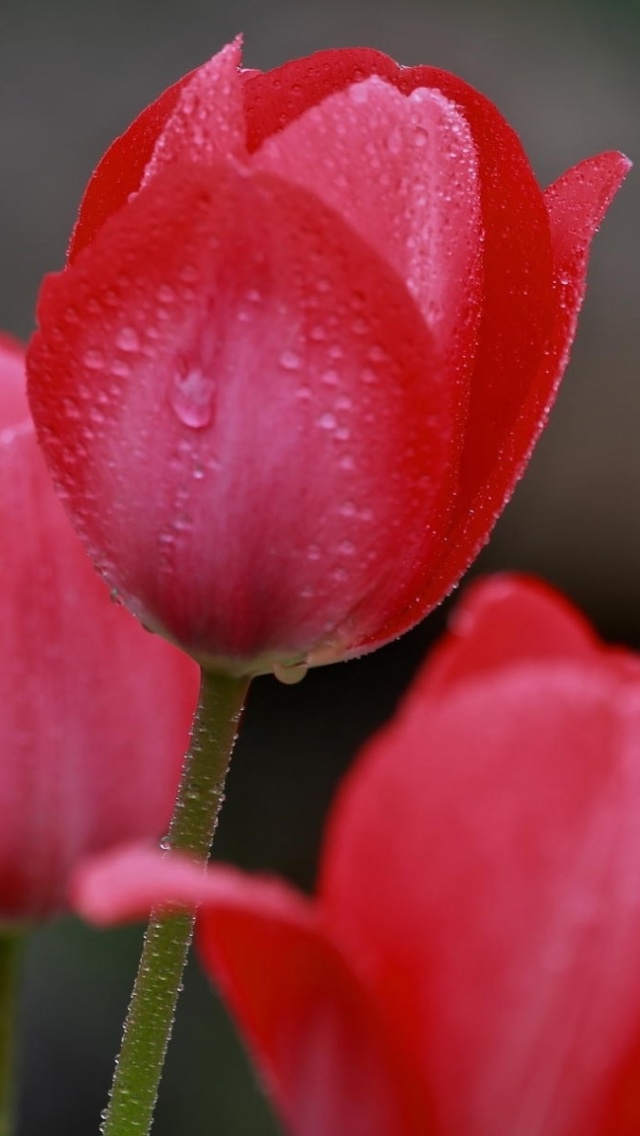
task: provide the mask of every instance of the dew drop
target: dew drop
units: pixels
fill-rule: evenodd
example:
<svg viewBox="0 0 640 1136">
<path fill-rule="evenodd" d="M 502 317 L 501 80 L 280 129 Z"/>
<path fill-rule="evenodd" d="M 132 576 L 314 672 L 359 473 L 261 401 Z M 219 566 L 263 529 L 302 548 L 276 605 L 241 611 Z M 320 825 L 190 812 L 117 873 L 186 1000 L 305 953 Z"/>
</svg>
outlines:
<svg viewBox="0 0 640 1136">
<path fill-rule="evenodd" d="M 156 295 L 159 300 L 164 303 L 172 303 L 175 299 L 175 291 L 170 285 L 164 284 L 158 287 Z"/>
<path fill-rule="evenodd" d="M 134 328 L 128 327 L 123 327 L 118 332 L 115 339 L 116 346 L 125 351 L 134 352 L 140 349 L 140 341 L 138 333 Z"/>
<path fill-rule="evenodd" d="M 387 355 L 384 349 L 379 344 L 375 344 L 369 349 L 368 356 L 371 362 L 383 362 L 387 360 Z"/>
<path fill-rule="evenodd" d="M 337 386 L 340 380 L 339 374 L 335 369 L 331 369 L 324 372 L 321 377 L 322 383 L 328 386 Z"/>
<path fill-rule="evenodd" d="M 356 83 L 348 89 L 348 93 L 352 102 L 359 104 L 367 103 L 369 96 L 369 86 L 365 83 Z"/>
<path fill-rule="evenodd" d="M 215 389 L 215 382 L 204 374 L 200 368 L 191 368 L 184 374 L 176 373 L 171 387 L 170 396 L 171 404 L 177 416 L 183 424 L 193 428 L 203 428 L 211 422 Z"/>
<path fill-rule="evenodd" d="M 321 551 L 318 545 L 313 544 L 308 546 L 307 553 L 307 558 L 312 561 L 316 561 L 320 559 L 321 555 Z"/>
<path fill-rule="evenodd" d="M 338 550 L 342 555 L 349 556 L 353 555 L 355 552 L 355 546 L 352 541 L 347 540 L 343 540 L 338 546 Z"/>
<path fill-rule="evenodd" d="M 90 349 L 83 355 L 83 361 L 86 367 L 93 370 L 100 370 L 104 368 L 105 364 L 105 356 L 99 351 L 94 349 Z"/>
<path fill-rule="evenodd" d="M 341 505 L 339 509 L 340 514 L 346 517 L 350 517 L 356 515 L 356 506 L 352 501 L 348 501 Z"/>
<path fill-rule="evenodd" d="M 287 663 L 275 662 L 273 668 L 274 675 L 282 684 L 292 685 L 301 681 L 307 674 L 309 668 L 307 661 L 300 661 L 295 663 Z"/>
<path fill-rule="evenodd" d="M 326 412 L 317 419 L 317 425 L 322 429 L 330 431 L 335 429 L 337 425 L 337 421 L 335 415 L 329 412 Z"/>
<path fill-rule="evenodd" d="M 285 350 L 280 357 L 280 365 L 287 370 L 297 370 L 300 366 L 300 357 L 295 353 L 289 350 Z"/>
</svg>

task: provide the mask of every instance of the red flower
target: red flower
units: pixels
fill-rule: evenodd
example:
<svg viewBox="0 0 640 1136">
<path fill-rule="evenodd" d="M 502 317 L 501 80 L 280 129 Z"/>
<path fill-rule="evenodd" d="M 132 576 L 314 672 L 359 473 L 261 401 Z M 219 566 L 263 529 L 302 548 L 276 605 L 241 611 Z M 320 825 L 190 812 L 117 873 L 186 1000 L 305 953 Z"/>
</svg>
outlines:
<svg viewBox="0 0 640 1136">
<path fill-rule="evenodd" d="M 339 796 L 326 836 L 318 895 L 312 902 L 277 882 L 216 867 L 206 879 L 184 862 L 158 865 L 149 854 L 79 880 L 80 905 L 89 915 L 110 919 L 156 900 L 205 900 L 199 931 L 202 959 L 232 1008 L 289 1131 L 296 1136 L 410 1136 L 634 1136 L 640 1129 L 640 659 L 601 646 L 578 614 L 539 584 L 500 576 L 471 590 L 458 612 L 452 634 L 415 682 L 396 719 L 368 745 Z"/>
<path fill-rule="evenodd" d="M 71 528 L 52 486 L 36 441 L 26 399 L 23 351 L 16 343 L 0 337 L 0 525 L 4 535 L 0 574 L 0 751 L 3 760 L 0 781 L 0 920 L 28 919 L 50 915 L 67 906 L 69 876 L 83 856 L 135 838 L 162 836 L 168 823 L 197 694 L 197 668 L 171 646 L 145 633 L 125 610 L 111 602 Z"/>
<path fill-rule="evenodd" d="M 629 164 L 614 152 L 583 162 L 542 194 L 516 136 L 489 101 L 458 79 L 429 67 L 401 68 L 386 56 L 366 49 L 323 52 L 264 74 L 239 71 L 240 49 L 236 42 L 160 96 L 110 148 L 88 184 L 64 272 L 44 283 L 29 361 L 31 405 L 50 467 L 83 539 L 109 582 L 147 625 L 173 639 L 205 664 L 254 673 L 281 664 L 330 661 L 372 649 L 412 626 L 450 590 L 481 547 L 525 465 L 564 370 L 582 296 L 589 243 Z"/>
</svg>

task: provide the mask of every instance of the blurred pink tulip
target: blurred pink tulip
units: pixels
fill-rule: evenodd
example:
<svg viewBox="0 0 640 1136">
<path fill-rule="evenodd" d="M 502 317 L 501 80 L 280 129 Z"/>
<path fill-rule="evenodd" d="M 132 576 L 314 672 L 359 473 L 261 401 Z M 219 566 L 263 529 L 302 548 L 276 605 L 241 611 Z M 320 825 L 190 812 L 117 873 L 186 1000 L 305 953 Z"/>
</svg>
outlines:
<svg viewBox="0 0 640 1136">
<path fill-rule="evenodd" d="M 197 696 L 198 667 L 174 648 L 144 631 L 125 609 L 113 603 L 80 544 L 53 489 L 36 439 L 26 399 L 23 349 L 4 336 L 0 340 L 0 524 L 4 537 L 0 569 L 0 763 L 0 921 L 37 919 L 56 913 L 67 907 L 69 875 L 84 856 L 135 838 L 160 838 L 167 827 Z"/>
<path fill-rule="evenodd" d="M 117 864 L 97 864 L 76 879 L 77 902 L 87 915 L 105 921 L 144 910 L 150 901 L 203 902 L 199 938 L 202 961 L 233 1012 L 289 1134 L 297 1136 L 637 1136 L 640 1119 L 640 659 L 628 652 L 604 647 L 568 603 L 534 581 L 498 576 L 471 589 L 457 610 L 451 633 L 416 680 L 394 721 L 367 746 L 341 790 L 326 833 L 317 898 L 308 900 L 283 883 L 218 867 L 204 876 L 186 862 L 132 850 Z"/>
</svg>

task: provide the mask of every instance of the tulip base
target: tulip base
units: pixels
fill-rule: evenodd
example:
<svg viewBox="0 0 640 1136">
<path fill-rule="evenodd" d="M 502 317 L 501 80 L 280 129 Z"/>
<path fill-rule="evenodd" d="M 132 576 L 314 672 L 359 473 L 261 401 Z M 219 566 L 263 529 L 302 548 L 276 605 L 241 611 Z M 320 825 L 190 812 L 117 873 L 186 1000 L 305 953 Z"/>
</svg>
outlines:
<svg viewBox="0 0 640 1136">
<path fill-rule="evenodd" d="M 150 1130 L 162 1071 L 194 925 L 195 913 L 170 914 L 159 910 L 153 912 L 144 942 L 141 960 L 131 1000 L 109 1100 L 101 1130 L 104 1136 L 146 1136 Z M 203 672 L 199 700 L 192 735 L 168 837 L 163 847 L 186 853 L 204 861 L 208 856 L 223 796 L 224 783 L 250 679 Z"/>
</svg>

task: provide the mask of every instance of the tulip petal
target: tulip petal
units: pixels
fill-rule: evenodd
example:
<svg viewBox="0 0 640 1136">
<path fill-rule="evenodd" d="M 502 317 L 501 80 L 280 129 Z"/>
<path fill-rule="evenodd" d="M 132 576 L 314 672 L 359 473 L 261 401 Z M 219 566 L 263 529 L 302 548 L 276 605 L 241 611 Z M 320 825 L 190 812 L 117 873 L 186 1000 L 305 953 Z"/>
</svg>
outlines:
<svg viewBox="0 0 640 1136">
<path fill-rule="evenodd" d="M 606 210 L 631 165 L 622 154 L 608 153 L 580 164 L 547 190 L 544 198 L 549 214 L 553 274 L 552 291 L 540 290 L 546 277 L 546 266 L 529 261 L 533 288 L 528 298 L 535 316 L 529 347 L 526 342 L 526 321 L 504 307 L 526 294 L 529 285 L 507 284 L 501 273 L 499 256 L 485 271 L 488 346 L 493 335 L 500 346 L 496 360 L 484 356 L 481 339 L 469 413 L 469 427 L 464 453 L 468 474 L 466 482 L 463 462 L 459 497 L 442 557 L 430 567 L 430 578 L 425 580 L 423 596 L 429 608 L 439 600 L 477 555 L 525 467 L 550 410 L 567 363 L 584 291 L 589 246 Z M 541 231 L 539 220 L 531 226 L 541 251 L 546 248 L 547 236 Z M 517 273 L 526 261 L 512 250 L 512 263 Z M 520 226 L 522 215 L 516 206 L 510 213 Z M 511 338 L 525 335 L 519 348 Z M 495 247 L 495 240 L 487 239 L 487 251 Z M 502 345 L 506 346 L 504 365 L 500 362 Z M 487 168 L 481 156 L 479 170 Z M 502 321 L 503 333 L 498 330 L 498 320 Z M 485 384 L 492 370 L 495 376 Z"/>
<path fill-rule="evenodd" d="M 345 959 L 326 936 L 310 902 L 275 878 L 250 876 L 220 865 L 207 869 L 182 855 L 131 845 L 85 862 L 75 874 L 72 896 L 75 911 L 92 922 L 105 925 L 147 915 L 154 906 L 177 910 L 202 904 L 198 938 L 201 958 L 211 980 L 218 985 L 241 1030 L 262 1077 L 292 1136 L 333 1136 L 337 1132 L 358 1136 L 424 1136 L 426 1113 L 414 1081 L 386 1040 L 373 1004 Z"/>
<path fill-rule="evenodd" d="M 481 240 L 475 149 L 465 121 L 455 106 L 434 90 L 420 89 L 407 97 L 386 81 L 373 77 L 329 97 L 268 139 L 254 156 L 252 164 L 312 191 L 334 210 L 392 266 L 407 285 L 449 366 L 446 381 L 460 388 L 461 413 L 465 405 L 466 372 L 473 362 L 476 325 L 480 314 L 479 279 Z"/>
<path fill-rule="evenodd" d="M 131 195 L 139 191 L 146 167 L 152 156 L 159 136 L 175 107 L 181 91 L 194 73 L 189 73 L 162 93 L 157 100 L 144 109 L 122 135 L 115 140 L 107 150 L 90 178 L 81 203 L 77 220 L 73 231 L 67 256 L 68 263 L 72 263 L 83 249 L 90 244 L 108 217 L 126 205 Z"/>
<path fill-rule="evenodd" d="M 175 105 L 156 141 L 153 154 L 145 169 L 141 187 L 147 184 L 164 169 L 176 162 L 192 162 L 210 164 L 232 157 L 243 158 L 246 154 L 243 96 L 243 85 L 239 70 L 241 62 L 241 41 L 235 40 L 194 72 L 181 89 Z"/>
<path fill-rule="evenodd" d="M 0 751 L 4 757 L 0 791 L 0 919 L 43 917 L 64 907 L 69 871 L 81 855 L 133 837 L 161 837 L 170 816 L 198 690 L 197 667 L 167 644 L 151 638 L 122 607 L 112 602 L 82 548 L 51 485 L 27 410 L 23 351 L 4 337 L 0 342 L 0 522 L 3 532 L 15 535 L 5 542 L 0 567 L 0 640 L 3 646 L 0 673 Z"/>
<path fill-rule="evenodd" d="M 336 1132 L 359 1136 L 422 1136 L 430 1130 L 427 1113 L 414 1082 L 386 1037 L 375 1008 L 346 960 L 324 932 L 310 904 L 283 886 L 235 875 L 225 895 L 207 904 L 200 919 L 199 951 L 207 972 L 217 983 L 237 1019 L 291 1136 L 335 1136 Z"/>
<path fill-rule="evenodd" d="M 636 1054 L 640 1011 L 637 945 L 640 935 L 640 831 L 636 819 L 640 794 L 640 679 L 623 675 L 606 653 L 536 661 L 523 643 L 521 662 L 440 691 L 438 701 L 414 691 L 396 722 L 374 741 L 343 789 L 326 839 L 321 904 L 336 940 L 376 990 L 394 1035 L 404 1037 L 422 1062 L 423 1078 L 436 1103 L 436 1130 L 455 1136 L 527 1133 L 531 1136 L 597 1136 L 609 1132 L 607 1114 L 631 1055 Z"/>
<path fill-rule="evenodd" d="M 524 654 L 529 661 L 561 658 L 592 659 L 599 645 L 588 621 L 559 594 L 537 579 L 518 575 L 493 575 L 466 588 L 449 621 L 449 634 L 436 646 L 423 673 L 423 682 L 417 687 L 422 698 L 428 689 L 436 698 L 442 689 L 522 660 Z"/>
<path fill-rule="evenodd" d="M 73 872 L 69 887 L 70 904 L 74 912 L 94 925 L 105 927 L 148 918 L 153 908 L 194 910 L 206 899 L 208 877 L 204 865 L 185 855 L 176 852 L 168 853 L 144 843 L 131 843 L 117 846 L 97 855 L 84 857 Z"/>
<path fill-rule="evenodd" d="M 329 96 L 374 75 L 391 79 L 397 74 L 398 65 L 386 55 L 373 49 L 360 48 L 323 50 L 301 59 L 292 60 L 277 68 L 257 75 L 247 80 L 244 86 L 245 111 L 247 124 L 247 144 L 250 154 L 258 149 L 267 138 L 283 128 Z"/>
<path fill-rule="evenodd" d="M 554 313 L 553 278 L 549 223 L 541 193 L 518 138 L 490 101 L 456 77 L 431 67 L 397 68 L 392 82 L 407 96 L 421 88 L 436 89 L 459 109 L 470 130 L 477 153 L 482 225 L 484 233 L 482 273 L 483 307 L 470 389 L 470 397 L 454 500 L 450 499 L 442 516 L 429 518 L 436 531 L 446 530 L 434 557 L 425 559 L 418 573 L 399 594 L 393 620 L 361 648 L 370 649 L 422 618 L 452 587 L 480 550 L 519 477 L 541 425 L 539 406 L 528 408 L 532 387 L 544 388 L 538 402 L 550 399 L 551 380 L 539 377 Z"/>
<path fill-rule="evenodd" d="M 608 152 L 582 162 L 568 171 L 545 191 L 545 201 L 549 215 L 555 270 L 555 285 L 559 298 L 556 310 L 556 323 L 549 348 L 549 370 L 558 382 L 567 360 L 570 345 L 574 337 L 579 311 L 585 294 L 587 263 L 591 243 L 615 195 L 632 164 L 622 153 Z"/>
<path fill-rule="evenodd" d="M 168 633 L 197 656 L 252 660 L 258 650 L 289 655 L 354 636 L 349 622 L 359 604 L 358 627 L 378 627 L 395 601 L 398 579 L 412 574 L 424 554 L 426 524 L 446 490 L 456 409 L 455 392 L 442 382 L 431 338 L 401 281 L 352 230 L 313 196 L 266 174 L 183 165 L 167 169 L 110 221 L 76 265 L 44 283 L 39 310 L 41 329 L 29 352 L 33 399 L 47 452 L 61 489 L 70 495 L 76 520 L 103 571 L 145 622 Z M 190 587 L 176 586 L 176 564 Z M 84 294 L 82 321 L 73 302 Z"/>
</svg>

